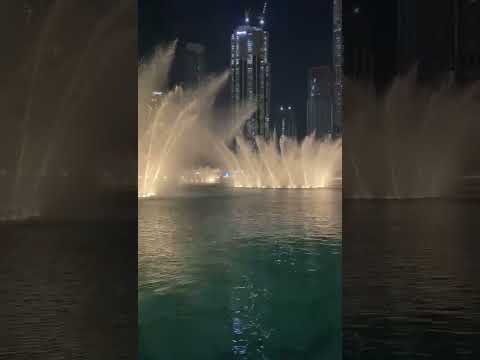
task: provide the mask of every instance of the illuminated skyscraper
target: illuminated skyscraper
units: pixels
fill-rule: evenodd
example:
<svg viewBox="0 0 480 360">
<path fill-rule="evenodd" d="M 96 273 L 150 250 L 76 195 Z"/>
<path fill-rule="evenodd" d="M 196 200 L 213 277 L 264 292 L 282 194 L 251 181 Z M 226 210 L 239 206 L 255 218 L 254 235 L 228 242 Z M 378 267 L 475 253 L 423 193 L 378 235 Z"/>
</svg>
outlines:
<svg viewBox="0 0 480 360">
<path fill-rule="evenodd" d="M 269 54 L 268 50 L 269 46 L 269 33 L 264 30 L 265 20 L 266 2 L 263 11 L 259 17 L 257 25 L 252 25 L 252 20 L 247 12 L 245 18 L 245 24 L 235 29 L 231 37 L 231 96 L 234 112 L 234 119 L 238 119 L 240 107 L 246 103 L 252 103 L 256 105 L 256 111 L 246 123 L 245 130 L 245 134 L 252 143 L 257 135 L 265 138 L 269 138 L 270 120 L 270 71 Z"/>
</svg>

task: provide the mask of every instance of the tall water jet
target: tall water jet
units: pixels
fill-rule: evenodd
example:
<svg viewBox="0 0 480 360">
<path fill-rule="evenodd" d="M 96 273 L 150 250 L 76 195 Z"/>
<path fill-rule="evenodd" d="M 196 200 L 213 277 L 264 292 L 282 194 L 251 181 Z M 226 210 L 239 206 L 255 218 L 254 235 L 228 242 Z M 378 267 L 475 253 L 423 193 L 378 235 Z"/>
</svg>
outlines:
<svg viewBox="0 0 480 360">
<path fill-rule="evenodd" d="M 142 63 L 139 70 L 139 164 L 138 182 L 139 197 L 149 197 L 161 194 L 168 190 L 168 185 L 182 183 L 188 178 L 198 179 L 191 172 L 196 163 L 196 158 L 201 158 L 203 164 L 216 168 L 215 173 L 221 173 L 222 182 L 233 187 L 272 188 L 318 188 L 331 186 L 341 179 L 341 139 L 317 139 L 313 133 L 300 142 L 286 137 L 265 139 L 258 136 L 253 143 L 245 138 L 243 130 L 246 122 L 255 110 L 253 104 L 246 104 L 237 114 L 237 123 L 232 122 L 230 109 L 221 116 L 212 108 L 216 97 L 228 78 L 228 72 L 210 78 L 196 88 L 184 89 L 178 86 L 171 90 L 167 90 L 168 74 L 174 58 L 175 42 L 165 47 L 159 47 L 151 59 Z M 154 95 L 160 100 L 153 107 L 149 103 Z M 220 117 L 221 126 L 215 126 L 213 119 Z M 205 176 L 205 182 L 209 183 L 212 176 Z"/>
<path fill-rule="evenodd" d="M 141 64 L 139 75 L 139 159 L 138 189 L 140 197 L 150 196 L 158 193 L 161 187 L 170 179 L 178 177 L 192 153 L 193 146 L 189 146 L 190 141 L 199 142 L 198 131 L 202 131 L 201 127 L 205 125 L 205 119 L 211 111 L 215 99 L 218 92 L 224 85 L 229 77 L 227 72 L 218 76 L 209 78 L 198 89 L 184 89 L 178 86 L 170 91 L 155 91 L 167 88 L 168 75 L 175 50 L 175 43 L 167 47 L 158 49 L 150 60 Z M 155 108 L 147 105 L 154 91 L 161 95 L 159 105 Z"/>
<path fill-rule="evenodd" d="M 341 177 L 342 140 L 327 138 L 319 140 L 315 139 L 315 134 L 311 134 L 301 142 L 284 136 L 280 137 L 279 142 L 275 141 L 275 136 L 271 141 L 256 137 L 256 148 L 240 137 L 236 138 L 237 147 L 233 149 L 224 146 L 218 150 L 224 153 L 221 159 L 225 159 L 223 165 L 231 175 L 231 184 L 235 187 L 266 188 L 320 188 L 333 186 Z"/>
</svg>

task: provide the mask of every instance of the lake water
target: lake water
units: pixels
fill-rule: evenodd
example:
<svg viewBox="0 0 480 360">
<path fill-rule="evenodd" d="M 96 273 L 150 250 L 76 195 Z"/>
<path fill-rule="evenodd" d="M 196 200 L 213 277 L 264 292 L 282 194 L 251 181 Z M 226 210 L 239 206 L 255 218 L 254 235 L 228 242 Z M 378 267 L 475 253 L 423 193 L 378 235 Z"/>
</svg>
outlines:
<svg viewBox="0 0 480 360">
<path fill-rule="evenodd" d="M 343 262 L 343 291 L 344 297 L 343 318 L 345 359 L 480 359 L 480 260 L 480 202 L 476 200 L 417 200 L 379 201 L 345 201 L 343 208 L 344 229 Z"/>
<path fill-rule="evenodd" d="M 342 211 L 341 190 L 263 190 L 232 189 L 216 186 L 186 188 L 165 198 L 139 201 L 139 310 L 139 336 L 140 358 L 164 360 L 201 359 L 341 359 L 342 352 L 341 321 L 341 259 Z"/>
<path fill-rule="evenodd" d="M 137 351 L 136 343 L 131 340 L 137 337 L 136 288 L 136 275 L 137 263 L 135 255 L 137 248 L 137 219 L 128 221 L 62 221 L 0 222 L 0 282 L 2 286 L 0 297 L 0 359 L 87 359 L 98 360 L 135 358 Z"/>
</svg>

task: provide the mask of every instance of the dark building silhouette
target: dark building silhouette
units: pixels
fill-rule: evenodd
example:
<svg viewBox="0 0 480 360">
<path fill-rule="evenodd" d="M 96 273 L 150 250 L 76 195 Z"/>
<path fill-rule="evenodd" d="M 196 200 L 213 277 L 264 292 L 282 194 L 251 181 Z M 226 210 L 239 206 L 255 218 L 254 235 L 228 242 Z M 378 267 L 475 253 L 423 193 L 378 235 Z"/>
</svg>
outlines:
<svg viewBox="0 0 480 360">
<path fill-rule="evenodd" d="M 187 88 L 197 87 L 204 78 L 206 72 L 205 68 L 206 64 L 206 48 L 201 44 L 188 42 L 186 43 L 182 43 L 177 46 L 174 64 L 173 62 L 171 81 L 173 86 L 176 85 L 181 85 Z"/>
<path fill-rule="evenodd" d="M 185 47 L 185 51 L 186 75 L 187 81 L 197 85 L 202 81 L 205 75 L 205 48 L 203 45 L 195 43 L 187 43 Z"/>
<path fill-rule="evenodd" d="M 307 119 L 307 136 L 315 132 L 318 137 L 322 137 L 333 134 L 335 129 L 335 104 L 334 100 L 335 82 L 335 76 L 330 66 L 319 66 L 309 69 L 308 79 Z"/>
</svg>

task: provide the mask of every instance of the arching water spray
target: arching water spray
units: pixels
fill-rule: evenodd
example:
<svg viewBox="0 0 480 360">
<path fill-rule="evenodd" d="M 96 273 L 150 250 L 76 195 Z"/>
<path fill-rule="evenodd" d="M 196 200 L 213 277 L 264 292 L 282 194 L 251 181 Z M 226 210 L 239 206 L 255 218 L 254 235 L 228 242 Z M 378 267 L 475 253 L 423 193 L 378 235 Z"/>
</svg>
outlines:
<svg viewBox="0 0 480 360">
<path fill-rule="evenodd" d="M 208 180 L 221 178 L 227 185 L 235 187 L 268 188 L 317 188 L 330 186 L 341 177 L 341 159 L 342 143 L 340 139 L 317 139 L 313 133 L 301 142 L 283 137 L 278 139 L 274 136 L 270 139 L 256 138 L 254 146 L 242 136 L 242 129 L 255 110 L 254 106 L 246 104 L 240 112 L 241 116 L 236 124 L 230 120 L 231 110 L 222 117 L 222 131 L 215 130 L 210 121 L 216 116 L 213 106 L 216 97 L 228 79 L 229 72 L 211 78 L 193 89 L 177 89 L 166 91 L 169 70 L 173 60 L 175 43 L 163 48 L 159 48 L 150 60 L 141 64 L 139 75 L 139 144 L 139 172 L 138 177 L 139 197 L 149 197 L 164 193 L 172 182 L 176 184 L 189 177 L 185 175 L 186 169 L 192 171 L 193 158 L 200 155 L 205 163 L 220 170 L 225 176 L 205 176 Z M 148 103 L 154 91 L 161 93 L 160 104 L 153 108 L 148 109 Z"/>
</svg>

